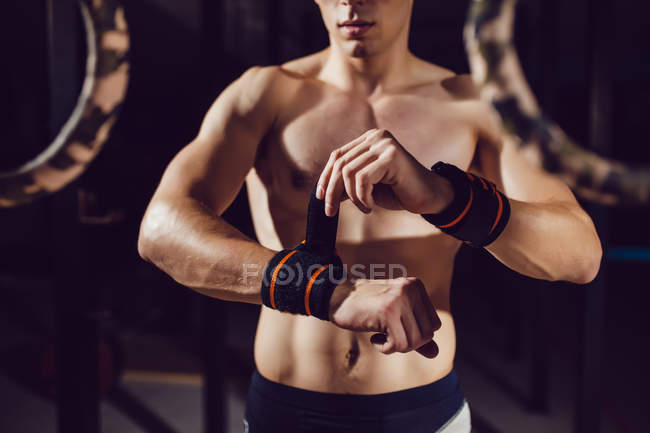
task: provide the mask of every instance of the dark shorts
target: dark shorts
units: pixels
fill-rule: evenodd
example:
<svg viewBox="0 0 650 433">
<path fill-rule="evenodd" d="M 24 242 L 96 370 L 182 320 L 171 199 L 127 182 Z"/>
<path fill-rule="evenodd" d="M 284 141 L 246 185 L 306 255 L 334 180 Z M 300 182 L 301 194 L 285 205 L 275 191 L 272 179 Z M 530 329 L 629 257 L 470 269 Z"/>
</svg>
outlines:
<svg viewBox="0 0 650 433">
<path fill-rule="evenodd" d="M 292 387 L 273 382 L 254 372 L 247 399 L 244 423 L 248 433 L 335 433 L 342 432 L 403 433 L 436 432 L 457 414 L 464 405 L 464 397 L 456 374 L 453 370 L 450 374 L 431 384 L 415 388 L 390 393 L 371 395 L 355 395 L 322 393 Z"/>
</svg>

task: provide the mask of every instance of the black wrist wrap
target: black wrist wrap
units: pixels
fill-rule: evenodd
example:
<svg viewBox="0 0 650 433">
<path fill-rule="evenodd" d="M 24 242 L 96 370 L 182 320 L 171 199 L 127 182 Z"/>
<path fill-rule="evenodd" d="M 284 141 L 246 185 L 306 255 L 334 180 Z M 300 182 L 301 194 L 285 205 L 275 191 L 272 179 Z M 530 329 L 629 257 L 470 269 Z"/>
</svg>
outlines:
<svg viewBox="0 0 650 433">
<path fill-rule="evenodd" d="M 442 231 L 475 247 L 484 247 L 495 241 L 504 230 L 510 218 L 510 204 L 508 198 L 496 188 L 495 184 L 488 180 L 465 172 L 454 165 L 439 162 L 432 167 L 432 171 L 449 180 L 454 190 L 454 198 L 451 204 L 439 214 L 422 214 L 424 218 Z"/>
<path fill-rule="evenodd" d="M 335 251 L 335 245 L 338 220 L 338 214 L 331 218 L 326 216 L 324 210 L 324 201 L 316 199 L 314 190 L 310 199 L 307 222 L 307 232 L 305 241 L 293 249 L 280 251 L 271 260 L 265 269 L 261 291 L 263 304 L 277 310 L 294 314 L 311 315 L 323 320 L 329 320 L 329 309 L 331 296 L 336 286 L 344 280 L 344 266 Z"/>
</svg>

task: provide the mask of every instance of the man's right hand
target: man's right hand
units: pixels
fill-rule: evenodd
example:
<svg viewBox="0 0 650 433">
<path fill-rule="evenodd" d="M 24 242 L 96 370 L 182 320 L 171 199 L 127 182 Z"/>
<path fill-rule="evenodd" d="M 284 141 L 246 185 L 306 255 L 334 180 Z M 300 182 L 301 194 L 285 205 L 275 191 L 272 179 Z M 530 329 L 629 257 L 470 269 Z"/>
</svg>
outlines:
<svg viewBox="0 0 650 433">
<path fill-rule="evenodd" d="M 439 350 L 433 339 L 434 332 L 441 328 L 441 322 L 428 296 L 423 284 L 419 279 L 409 277 L 405 278 L 375 280 L 359 279 L 352 283 L 346 282 L 338 286 L 331 299 L 330 320 L 336 325 L 344 329 L 362 332 L 378 332 L 371 337 L 372 344 L 384 354 L 399 352 L 405 353 L 414 350 L 428 358 L 435 358 Z"/>
</svg>

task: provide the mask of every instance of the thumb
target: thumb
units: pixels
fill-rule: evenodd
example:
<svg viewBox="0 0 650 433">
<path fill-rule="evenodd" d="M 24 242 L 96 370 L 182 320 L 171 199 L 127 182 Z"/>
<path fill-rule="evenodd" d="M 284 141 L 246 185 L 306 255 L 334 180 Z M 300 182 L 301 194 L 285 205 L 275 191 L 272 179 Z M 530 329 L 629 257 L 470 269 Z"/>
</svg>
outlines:
<svg viewBox="0 0 650 433">
<path fill-rule="evenodd" d="M 376 349 L 382 353 L 387 355 L 390 354 L 395 353 L 395 341 L 390 334 L 384 334 L 378 333 L 380 334 L 374 334 L 371 338 L 371 342 Z"/>
<path fill-rule="evenodd" d="M 439 349 L 436 343 L 432 340 L 431 341 L 425 344 L 416 350 L 417 352 L 426 357 L 430 359 L 434 358 L 438 355 L 439 351 Z"/>
</svg>

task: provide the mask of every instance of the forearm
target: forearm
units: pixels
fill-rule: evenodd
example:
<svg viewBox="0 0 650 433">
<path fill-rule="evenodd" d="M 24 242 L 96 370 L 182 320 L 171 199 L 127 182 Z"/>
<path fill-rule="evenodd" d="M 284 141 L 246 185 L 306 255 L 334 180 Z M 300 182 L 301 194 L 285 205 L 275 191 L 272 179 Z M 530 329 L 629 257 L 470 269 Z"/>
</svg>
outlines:
<svg viewBox="0 0 650 433">
<path fill-rule="evenodd" d="M 553 281 L 559 280 L 585 284 L 594 279 L 598 272 L 602 255 L 602 249 L 599 238 L 589 217 L 577 205 L 557 203 L 532 203 L 510 200 L 511 206 L 510 221 L 499 238 L 487 248 L 497 259 L 510 268 L 524 275 L 535 278 Z"/>
<path fill-rule="evenodd" d="M 159 198 L 155 197 L 147 210 L 141 226 L 138 247 L 141 256 L 154 264 L 178 282 L 202 294 L 225 300 L 261 304 L 260 290 L 264 267 L 276 252 L 261 246 L 238 231 L 212 212 L 198 200 L 188 197 Z"/>
</svg>

